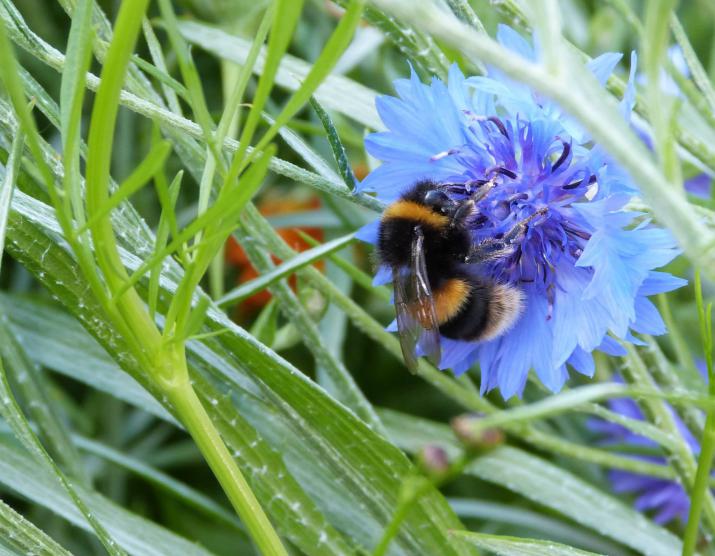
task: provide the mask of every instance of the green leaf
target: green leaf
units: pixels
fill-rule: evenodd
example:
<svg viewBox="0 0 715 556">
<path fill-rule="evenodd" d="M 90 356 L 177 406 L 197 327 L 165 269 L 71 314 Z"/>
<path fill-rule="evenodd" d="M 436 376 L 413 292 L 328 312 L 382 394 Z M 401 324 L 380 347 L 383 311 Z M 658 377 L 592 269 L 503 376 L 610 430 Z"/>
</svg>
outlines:
<svg viewBox="0 0 715 556">
<path fill-rule="evenodd" d="M 486 481 L 497 484 L 565 516 L 590 529 L 641 552 L 655 556 L 668 556 L 679 553 L 682 547 L 680 540 L 670 532 L 648 520 L 645 516 L 614 497 L 601 491 L 570 472 L 543 459 L 516 448 L 504 446 L 476 459 L 465 471 Z M 409 452 L 415 452 L 429 444 L 440 445 L 455 458 L 462 451 L 449 427 L 395 412 L 380 411 L 381 416 L 394 442 Z"/>
<path fill-rule="evenodd" d="M 75 319 L 55 306 L 36 299 L 1 294 L 0 302 L 8 314 L 12 326 L 24 347 L 35 363 L 55 371 L 142 409 L 178 427 L 178 422 L 145 390 L 131 376 L 120 370 L 95 339 L 88 335 Z M 83 361 L 83 365 L 78 365 L 76 361 Z"/>
<path fill-rule="evenodd" d="M 265 58 L 265 64 L 260 74 L 260 78 L 253 99 L 252 105 L 240 135 L 239 141 L 240 145 L 229 172 L 229 179 L 232 174 L 239 175 L 239 164 L 243 164 L 243 156 L 252 140 L 255 132 L 260 121 L 263 109 L 272 90 L 281 61 L 287 49 L 295 28 L 298 22 L 303 5 L 303 0 L 277 0 L 272 10 L 273 21 Z M 251 47 L 246 52 L 246 59 L 248 59 Z"/>
<path fill-rule="evenodd" d="M 342 76 L 330 75 L 320 84 L 315 93 L 316 99 L 325 107 L 340 113 L 372 129 L 383 130 L 384 126 L 378 116 L 375 107 L 375 92 L 356 82 Z M 181 32 L 187 40 L 195 44 L 221 58 L 240 64 L 244 63 L 250 48 L 250 42 L 210 26 L 196 22 L 182 22 L 179 26 Z M 291 55 L 285 55 L 281 60 L 275 79 L 276 85 L 292 91 L 297 90 L 310 71 L 311 65 Z M 265 49 L 262 49 L 253 71 L 258 74 L 262 73 L 265 63 Z"/>
<path fill-rule="evenodd" d="M 402 478 L 414 471 L 409 461 L 391 444 L 370 430 L 350 412 L 327 396 L 323 390 L 307 380 L 296 370 L 225 317 L 221 312 L 211 309 L 208 314 L 207 331 L 229 329 L 227 333 L 199 342 L 189 342 L 190 363 L 196 386 L 207 400 L 206 405 L 255 489 L 283 534 L 312 553 L 334 554 L 348 551 L 334 527 L 366 546 L 376 542 L 395 505 Z M 43 281 L 117 357 L 126 349 L 107 324 L 96 305 L 87 298 L 85 286 L 77 281 L 76 269 L 62 248 L 52 244 L 51 234 L 58 227 L 41 203 L 19 195 L 13 201 L 14 212 L 8 234 L 10 252 Z M 415 506 L 393 546 L 409 553 L 465 553 L 465 549 L 449 546 L 445 530 L 461 526 L 439 492 L 431 491 Z M 131 233 L 136 227 L 117 219 L 118 233 L 126 231 L 127 239 L 143 252 L 152 248 L 142 234 Z M 163 288 L 173 291 L 180 274 L 172 262 L 162 279 Z M 123 354 L 119 360 L 145 386 L 149 386 Z M 131 268 L 140 264 L 138 259 L 126 253 L 124 263 Z M 233 393 L 231 400 L 224 400 L 216 391 Z M 62 339 L 62 330 L 53 330 L 52 335 Z"/>
<path fill-rule="evenodd" d="M 366 0 L 351 0 L 347 9 L 340 19 L 339 23 L 323 48 L 318 58 L 312 65 L 308 73 L 298 88 L 288 101 L 269 129 L 265 133 L 257 144 L 257 148 L 261 148 L 271 141 L 280 128 L 287 124 L 292 118 L 309 100 L 316 90 L 326 78 L 351 40 L 355 29 L 360 21 L 364 5 Z M 270 42 L 269 44 L 269 58 L 270 56 Z"/>
<path fill-rule="evenodd" d="M 630 552 L 594 533 L 559 517 L 547 515 L 542 511 L 523 508 L 512 502 L 505 503 L 479 499 L 450 498 L 449 502 L 459 516 L 464 519 L 477 519 L 499 526 L 501 530 L 506 526 L 511 532 L 536 534 L 540 537 L 577 546 L 611 556 L 626 556 Z"/>
<path fill-rule="evenodd" d="M 18 551 L 10 553 L 22 556 L 33 554 L 40 556 L 72 556 L 69 552 L 58 544 L 44 532 L 0 500 L 0 539 L 8 545 L 12 547 Z"/>
<path fill-rule="evenodd" d="M 2 255 L 4 251 L 6 230 L 12 197 L 16 182 L 24 144 L 24 134 L 20 131 L 14 139 L 11 150 L 5 169 L 5 174 L 0 185 L 0 263 L 2 260 Z"/>
<path fill-rule="evenodd" d="M 354 234 L 348 234 L 303 252 L 282 263 L 270 271 L 260 275 L 259 277 L 241 285 L 229 292 L 216 302 L 220 306 L 227 306 L 258 293 L 277 281 L 288 276 L 298 270 L 342 249 L 354 241 Z"/>
<path fill-rule="evenodd" d="M 79 486 L 75 486 L 79 496 L 86 501 L 96 519 L 106 525 L 109 532 L 128 553 L 139 556 L 163 556 L 169 554 L 179 554 L 189 556 L 207 556 L 211 554 L 197 545 L 147 520 L 120 507 L 97 493 L 89 491 Z M 66 493 L 43 468 L 37 466 L 31 457 L 15 445 L 0 437 L 0 444 L 2 455 L 0 459 L 0 483 L 11 490 L 38 505 L 46 508 L 82 529 L 89 530 L 89 526 Z"/>
<path fill-rule="evenodd" d="M 77 510 L 81 513 L 83 525 L 92 529 L 110 555 L 115 556 L 124 556 L 125 553 L 105 527 L 104 523 L 94 515 L 85 501 L 85 497 L 79 493 L 77 488 L 69 481 L 45 449 L 28 422 L 16 400 L 10 387 L 5 367 L 11 368 L 15 377 L 28 374 L 29 370 L 25 368 L 27 360 L 24 355 L 14 350 L 8 350 L 6 323 L 0 320 L 0 325 L 3 329 L 0 336 L 4 337 L 2 357 L 0 361 L 0 414 L 9 425 L 17 438 L 36 460 L 40 461 L 44 465 L 32 467 L 48 476 L 54 475 L 54 479 L 58 482 L 66 493 Z"/>
<path fill-rule="evenodd" d="M 60 128 L 63 144 L 64 187 L 66 210 L 69 214 L 69 203 L 78 226 L 84 225 L 85 217 L 81 183 L 80 160 L 82 111 L 85 91 L 85 76 L 91 64 L 93 30 L 91 25 L 93 0 L 83 0 L 77 4 L 70 32 L 60 90 Z"/>
<path fill-rule="evenodd" d="M 171 143 L 168 141 L 161 141 L 153 145 L 145 158 L 123 182 L 119 186 L 106 202 L 94 212 L 85 225 L 77 230 L 78 236 L 94 225 L 145 185 L 154 175 L 160 171 L 171 151 Z"/>
<path fill-rule="evenodd" d="M 152 484 L 189 506 L 245 535 L 245 542 L 249 542 L 244 527 L 235 514 L 202 493 L 138 459 L 100 443 L 80 436 L 75 436 L 73 440 L 79 448 L 90 454 L 94 455 L 121 467 Z"/>
<path fill-rule="evenodd" d="M 464 531 L 455 531 L 451 534 L 458 539 L 500 556 L 599 556 L 595 553 L 581 550 L 555 542 L 494 535 Z"/>
<path fill-rule="evenodd" d="M 311 105 L 316 112 L 324 128 L 341 176 L 347 187 L 352 191 L 357 186 L 357 182 L 353 172 L 345 149 L 337 131 L 329 115 L 315 98 L 311 98 Z"/>
<path fill-rule="evenodd" d="M 87 471 L 82 464 L 79 455 L 70 441 L 70 433 L 66 425 L 65 417 L 52 402 L 49 390 L 48 377 L 37 365 L 30 361 L 25 350 L 18 340 L 16 333 L 8 327 L 6 322 L 0 322 L 0 354 L 8 364 L 8 381 L 18 400 L 19 405 L 24 408 L 37 427 L 37 433 L 49 453 L 67 472 L 74 479 L 85 485 L 89 484 Z M 9 307 L 0 302 L 0 313 L 7 316 Z"/>
</svg>

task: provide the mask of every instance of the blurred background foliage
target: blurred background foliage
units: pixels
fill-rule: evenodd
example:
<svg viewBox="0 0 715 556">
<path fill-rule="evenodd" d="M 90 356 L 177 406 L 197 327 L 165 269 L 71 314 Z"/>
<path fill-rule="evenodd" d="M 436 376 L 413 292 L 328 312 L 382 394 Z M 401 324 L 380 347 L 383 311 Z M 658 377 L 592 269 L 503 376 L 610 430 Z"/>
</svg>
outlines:
<svg viewBox="0 0 715 556">
<path fill-rule="evenodd" d="M 173 426 L 142 409 L 60 373 L 44 373 L 51 405 L 57 409 L 68 429 L 82 438 L 78 446 L 91 484 L 112 501 L 219 554 L 243 554 L 250 550 L 245 536 L 224 503 L 222 493 L 193 443 Z M 376 406 L 446 423 L 464 410 L 431 385 L 406 371 L 404 364 L 356 327 L 340 309 L 329 305 L 320 292 L 298 277 L 288 281 L 321 331 L 326 346 L 344 362 L 367 399 Z M 610 554 L 632 554 L 629 549 L 503 487 L 465 475 L 444 488 L 468 528 L 484 532 L 551 539 Z M 271 174 L 255 201 L 257 207 L 290 246 L 299 251 L 311 247 L 311 239 L 323 243 L 347 234 L 374 217 L 374 213 L 276 174 Z M 566 38 L 592 56 L 606 51 L 629 52 L 638 46 L 637 35 L 618 7 L 624 2 L 640 15 L 646 2 L 560 0 Z M 334 70 L 378 92 L 392 94 L 392 80 L 408 75 L 409 65 L 403 51 L 376 26 L 366 21 L 359 28 L 353 44 Z M 263 291 L 228 309 L 232 318 L 312 378 L 320 371 L 291 322 L 280 314 L 270 293 Z M 174 7 L 182 20 L 203 22 L 251 41 L 270 0 L 177 0 Z M 7 486 L 0 486 L 0 497 L 75 554 L 92 554 L 102 550 L 93 536 Z M 120 109 L 111 173 L 118 182 L 129 175 L 152 143 L 153 124 L 150 120 L 125 108 Z M 324 0 L 308 0 L 288 52 L 308 62 L 317 58 L 343 10 L 335 4 Z M 715 3 L 709 0 L 692 0 L 681 3 L 677 12 L 700 59 L 713 80 L 715 73 Z M 60 4 L 49 0 L 21 0 L 15 4 L 30 28 L 58 50 L 65 52 L 70 20 Z M 236 66 L 195 46 L 192 52 L 210 112 L 218 121 L 227 91 L 237 72 Z M 392 308 L 382 295 L 353 281 L 329 258 L 314 265 L 383 325 L 392 320 Z M 218 295 L 259 275 L 238 243 L 230 239 L 212 282 L 207 278 L 203 288 Z M 1 280 L 4 299 L 28 297 L 37 302 L 52 304 L 51 296 L 20 263 L 5 255 Z M 670 312 L 691 355 L 700 353 L 697 317 L 691 285 L 669 296 Z M 374 164 L 363 149 L 364 126 L 336 112 L 330 114 L 345 148 L 354 174 L 360 180 Z M 314 109 L 307 105 L 288 126 L 337 171 L 326 133 Z M 123 456 L 193 487 L 213 502 L 213 512 L 168 494 L 161 482 L 122 461 Z M 536 450 L 514 438 L 510 443 L 543 456 L 603 490 L 610 490 L 604 469 L 593 464 Z M 581 414 L 569 414 L 551 419 L 545 429 L 562 438 L 584 444 L 594 442 Z M 509 8 L 510 2 L 471 1 L 491 37 L 500 21 L 525 29 Z M 19 49 L 19 60 L 54 98 L 58 98 L 61 76 Z M 187 173 L 177 207 L 179 226 L 185 225 L 196 211 L 196 178 Z M 153 228 L 159 221 L 160 208 L 154 190 L 145 187 L 132 198 L 133 205 Z M 353 243 L 338 256 L 371 274 L 373 267 L 370 248 Z M 155 28 L 165 51 L 169 73 L 178 78 L 177 62 L 159 23 Z M 279 139 L 278 157 L 302 166 L 306 163 L 294 149 Z M 40 116 L 38 126 L 50 145 L 59 146 L 59 131 Z M 276 115 L 288 96 L 277 88 L 268 102 L 267 113 Z M 98 4 L 113 22 L 120 0 L 98 0 Z M 679 259 L 669 268 L 675 275 L 693 278 L 688 263 Z M 455 58 L 466 72 L 476 71 L 474 63 L 445 48 L 442 55 Z M 659 344 L 669 359 L 677 359 L 676 348 L 667 336 Z M 440 69 L 412 61 L 423 80 Z M 524 395 L 526 402 L 544 396 L 540 388 L 530 383 Z M 183 165 L 173 156 L 167 164 L 167 175 L 174 175 Z M 141 40 L 136 54 L 149 60 L 147 45 Z M 709 194 L 695 202 L 715 209 Z M 600 378 L 608 379 L 609 364 L 599 365 Z M 97 452 L 99 444 L 114 450 L 112 457 Z M 625 78 L 628 68 L 626 55 L 618 71 Z M 504 404 L 497 392 L 489 398 L 498 407 Z M 696 175 L 700 169 L 685 165 L 686 175 Z M 587 381 L 580 377 L 573 377 L 571 387 Z M 249 82 L 249 99 L 257 81 Z M 151 7 L 150 17 L 157 16 L 157 6 Z M 1 433 L 11 438 L 6 426 Z"/>
</svg>

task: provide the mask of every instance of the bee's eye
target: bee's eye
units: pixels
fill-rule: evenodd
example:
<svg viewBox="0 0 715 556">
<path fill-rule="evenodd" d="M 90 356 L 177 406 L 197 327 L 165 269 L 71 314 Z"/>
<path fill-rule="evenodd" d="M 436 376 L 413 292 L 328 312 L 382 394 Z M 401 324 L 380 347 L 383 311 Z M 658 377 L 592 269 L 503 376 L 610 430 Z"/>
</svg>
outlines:
<svg viewBox="0 0 715 556">
<path fill-rule="evenodd" d="M 424 199 L 425 204 L 426 204 L 434 209 L 444 213 L 447 209 L 450 204 L 451 204 L 451 200 L 445 192 L 438 190 L 431 190 L 426 193 Z"/>
</svg>

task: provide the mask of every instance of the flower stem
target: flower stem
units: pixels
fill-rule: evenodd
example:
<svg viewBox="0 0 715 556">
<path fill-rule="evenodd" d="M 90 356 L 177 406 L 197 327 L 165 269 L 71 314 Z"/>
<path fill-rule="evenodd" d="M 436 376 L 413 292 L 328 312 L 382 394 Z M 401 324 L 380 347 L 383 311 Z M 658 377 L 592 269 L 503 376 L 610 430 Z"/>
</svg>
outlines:
<svg viewBox="0 0 715 556">
<path fill-rule="evenodd" d="M 693 556 L 698 536 L 700 517 L 704 500 L 707 491 L 711 466 L 715 450 L 715 414 L 711 411 L 708 415 L 702 440 L 701 450 L 698 461 L 698 467 L 691 495 L 691 503 L 683 543 L 683 556 Z"/>
<path fill-rule="evenodd" d="M 701 451 L 699 457 L 696 475 L 690 495 L 691 503 L 684 537 L 682 554 L 686 556 L 694 554 L 699 529 L 700 517 L 708 490 L 710 472 L 715 451 L 715 412 L 711 409 L 708 413 L 701 443 Z M 713 367 L 712 309 L 712 303 L 705 307 L 702 294 L 700 272 L 695 273 L 695 293 L 699 318 L 701 336 L 708 373 L 709 385 L 709 396 L 715 399 L 715 375 Z"/>
<path fill-rule="evenodd" d="M 174 377 L 183 375 L 184 379 L 162 381 L 162 385 L 180 420 L 196 443 L 240 518 L 247 528 L 251 537 L 262 555 L 267 556 L 287 556 L 287 552 L 243 475 L 230 454 L 191 385 L 188 378 L 183 347 L 180 352 L 175 352 L 173 359 L 175 365 L 181 365 L 180 369 L 174 369 Z"/>
</svg>

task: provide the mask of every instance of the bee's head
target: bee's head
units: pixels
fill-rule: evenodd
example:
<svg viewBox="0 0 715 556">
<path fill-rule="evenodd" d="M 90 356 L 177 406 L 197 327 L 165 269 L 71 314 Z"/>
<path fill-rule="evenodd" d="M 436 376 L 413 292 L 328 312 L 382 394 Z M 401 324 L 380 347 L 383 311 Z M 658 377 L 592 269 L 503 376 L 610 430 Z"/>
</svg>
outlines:
<svg viewBox="0 0 715 556">
<path fill-rule="evenodd" d="M 441 189 L 434 188 L 424 192 L 422 200 L 425 205 L 429 207 L 434 212 L 442 215 L 453 216 L 459 207 L 459 203 L 453 200 Z"/>
</svg>

